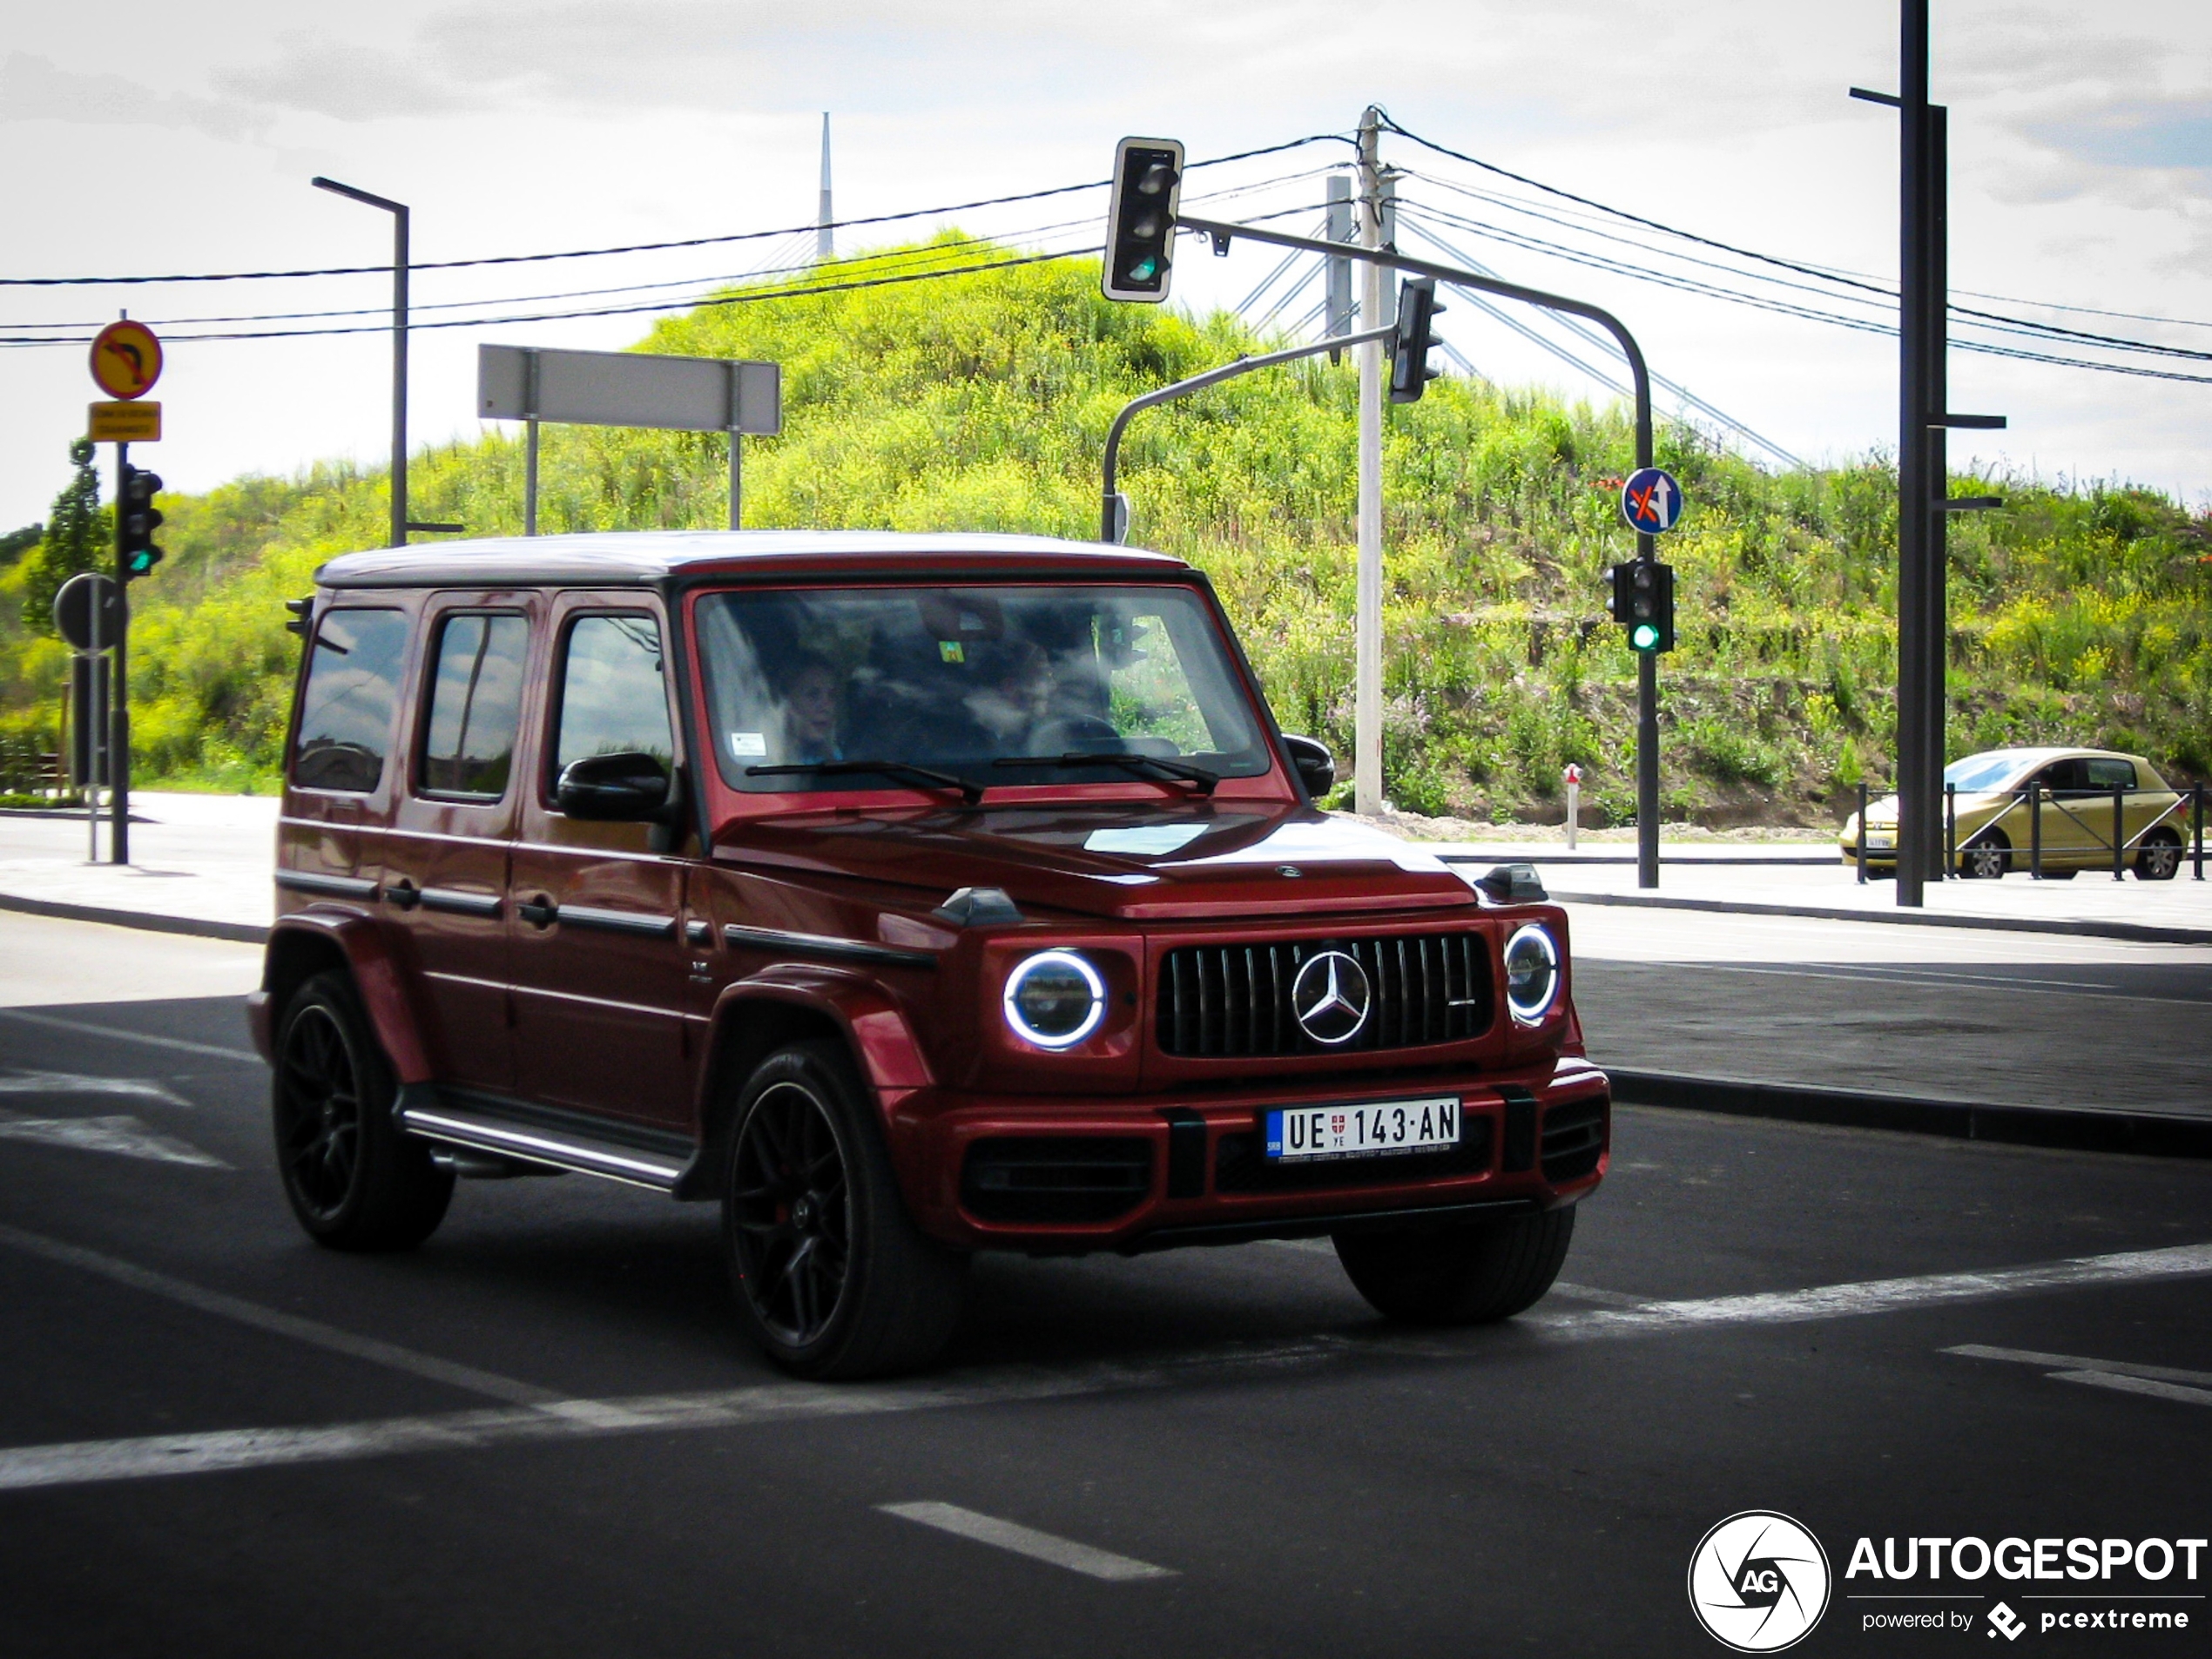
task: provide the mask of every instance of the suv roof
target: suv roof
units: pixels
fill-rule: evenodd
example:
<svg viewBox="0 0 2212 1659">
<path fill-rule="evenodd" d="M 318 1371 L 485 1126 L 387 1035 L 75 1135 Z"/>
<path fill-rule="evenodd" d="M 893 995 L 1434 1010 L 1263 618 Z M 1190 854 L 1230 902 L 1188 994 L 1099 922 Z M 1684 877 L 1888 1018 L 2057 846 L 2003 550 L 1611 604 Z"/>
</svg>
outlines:
<svg viewBox="0 0 2212 1659">
<path fill-rule="evenodd" d="M 422 548 L 392 549 L 346 554 L 321 566 L 315 579 L 325 588 L 408 588 L 429 586 L 648 585 L 723 577 L 758 579 L 773 575 L 968 571 L 1062 576 L 1157 576 L 1191 570 L 1185 562 L 1170 556 L 1101 544 L 1032 536 L 833 531 L 759 530 L 610 532 L 548 537 L 486 538 Z"/>
</svg>

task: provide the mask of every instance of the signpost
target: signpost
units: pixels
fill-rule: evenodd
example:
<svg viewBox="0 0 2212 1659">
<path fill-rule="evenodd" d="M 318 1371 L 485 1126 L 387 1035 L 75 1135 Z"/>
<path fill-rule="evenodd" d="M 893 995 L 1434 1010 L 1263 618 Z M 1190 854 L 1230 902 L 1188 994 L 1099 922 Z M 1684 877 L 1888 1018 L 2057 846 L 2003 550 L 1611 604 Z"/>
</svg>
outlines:
<svg viewBox="0 0 2212 1659">
<path fill-rule="evenodd" d="M 89 365 L 93 381 L 113 401 L 90 405 L 87 436 L 92 441 L 116 443 L 116 571 L 113 579 L 81 575 L 65 585 L 55 602 L 57 627 L 83 652 L 84 663 L 74 678 L 87 803 L 90 859 L 98 861 L 96 788 L 104 780 L 110 788 L 111 863 L 128 864 L 129 739 L 126 653 L 128 626 L 127 582 L 161 558 L 149 538 L 162 517 L 150 504 L 160 481 L 144 474 L 144 485 L 135 491 L 128 445 L 161 438 L 161 405 L 140 401 L 157 384 L 165 363 L 159 340 L 145 325 L 124 318 L 103 328 L 91 345 Z M 82 640 L 71 634 L 63 604 L 71 590 L 89 582 L 70 606 L 83 616 Z M 107 725 L 106 764 L 104 768 L 88 723 L 98 720 L 105 703 Z M 102 651 L 112 651 L 112 663 L 102 675 Z M 132 569 L 134 555 L 141 560 L 141 571 Z"/>
<path fill-rule="evenodd" d="M 1580 766 L 1571 763 L 1563 769 L 1563 779 L 1566 793 L 1565 846 L 1571 853 L 1576 849 L 1579 821 L 1579 792 L 1582 774 Z"/>
<path fill-rule="evenodd" d="M 1671 529 L 1680 516 L 1683 498 L 1678 483 L 1670 474 L 1656 467 L 1642 467 L 1624 481 L 1621 500 L 1622 516 L 1631 529 L 1645 535 L 1662 534 Z"/>
<path fill-rule="evenodd" d="M 486 344 L 479 347 L 478 412 L 481 418 L 524 421 L 526 428 L 524 534 L 536 535 L 538 427 L 540 421 L 727 433 L 729 436 L 729 529 L 741 528 L 741 435 L 776 435 L 781 426 L 780 366 L 775 363 L 616 352 L 585 352 Z"/>
</svg>

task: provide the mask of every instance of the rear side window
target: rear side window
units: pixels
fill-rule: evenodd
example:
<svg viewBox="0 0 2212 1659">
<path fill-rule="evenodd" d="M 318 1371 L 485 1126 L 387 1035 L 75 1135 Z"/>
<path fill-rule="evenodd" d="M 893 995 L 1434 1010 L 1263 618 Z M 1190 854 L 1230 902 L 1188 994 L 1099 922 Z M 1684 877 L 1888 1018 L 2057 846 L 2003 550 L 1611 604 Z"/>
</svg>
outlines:
<svg viewBox="0 0 2212 1659">
<path fill-rule="evenodd" d="M 663 673 L 661 643 L 657 621 L 647 616 L 587 615 L 576 621 L 569 631 L 563 673 L 559 722 L 555 751 L 554 775 L 575 760 L 602 753 L 648 752 L 672 768 L 673 744 Z"/>
<path fill-rule="evenodd" d="M 406 614 L 394 610 L 340 609 L 326 612 L 318 626 L 304 691 L 291 779 L 300 787 L 366 793 L 377 788 L 390 745 L 409 630 Z"/>
<path fill-rule="evenodd" d="M 491 800 L 505 794 L 517 732 L 529 639 L 529 623 L 520 615 L 460 614 L 448 617 L 442 624 L 434 651 L 420 784 L 424 792 Z"/>
<path fill-rule="evenodd" d="M 2135 769 L 2132 762 L 2123 759 L 2088 759 L 2082 763 L 2087 770 L 2087 787 L 2101 791 L 2109 791 L 2116 788 L 2131 791 L 2136 787 Z"/>
</svg>

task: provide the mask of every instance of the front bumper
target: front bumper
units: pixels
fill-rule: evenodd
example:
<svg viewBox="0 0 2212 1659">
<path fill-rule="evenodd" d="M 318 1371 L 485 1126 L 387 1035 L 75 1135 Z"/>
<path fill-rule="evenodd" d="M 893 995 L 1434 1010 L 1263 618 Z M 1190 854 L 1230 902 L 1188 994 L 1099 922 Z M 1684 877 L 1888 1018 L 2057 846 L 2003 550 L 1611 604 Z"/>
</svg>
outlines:
<svg viewBox="0 0 2212 1659">
<path fill-rule="evenodd" d="M 895 1108 L 890 1123 L 893 1157 L 913 1215 L 930 1235 L 959 1248 L 1068 1254 L 1104 1250 L 1132 1253 L 1190 1244 L 1238 1242 L 1554 1208 L 1581 1199 L 1602 1181 L 1609 1157 L 1610 1095 L 1605 1075 L 1579 1058 L 1510 1073 L 1422 1073 L 1104 1099 L 964 1096 L 939 1089 L 919 1091 Z M 1380 1101 L 1450 1093 L 1462 1101 L 1460 1146 L 1446 1151 L 1289 1165 L 1268 1163 L 1259 1150 L 1266 1109 Z"/>
</svg>

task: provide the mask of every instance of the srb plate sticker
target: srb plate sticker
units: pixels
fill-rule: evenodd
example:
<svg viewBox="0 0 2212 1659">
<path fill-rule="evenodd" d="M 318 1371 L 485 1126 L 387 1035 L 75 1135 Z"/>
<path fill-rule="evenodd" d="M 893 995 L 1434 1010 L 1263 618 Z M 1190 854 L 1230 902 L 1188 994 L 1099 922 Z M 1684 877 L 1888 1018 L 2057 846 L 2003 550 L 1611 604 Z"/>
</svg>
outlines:
<svg viewBox="0 0 2212 1659">
<path fill-rule="evenodd" d="M 1446 1096 L 1268 1110 L 1265 1115 L 1265 1157 L 1282 1162 L 1352 1157 L 1396 1152 L 1436 1151 L 1459 1145 L 1462 1102 L 1456 1096 Z"/>
</svg>

